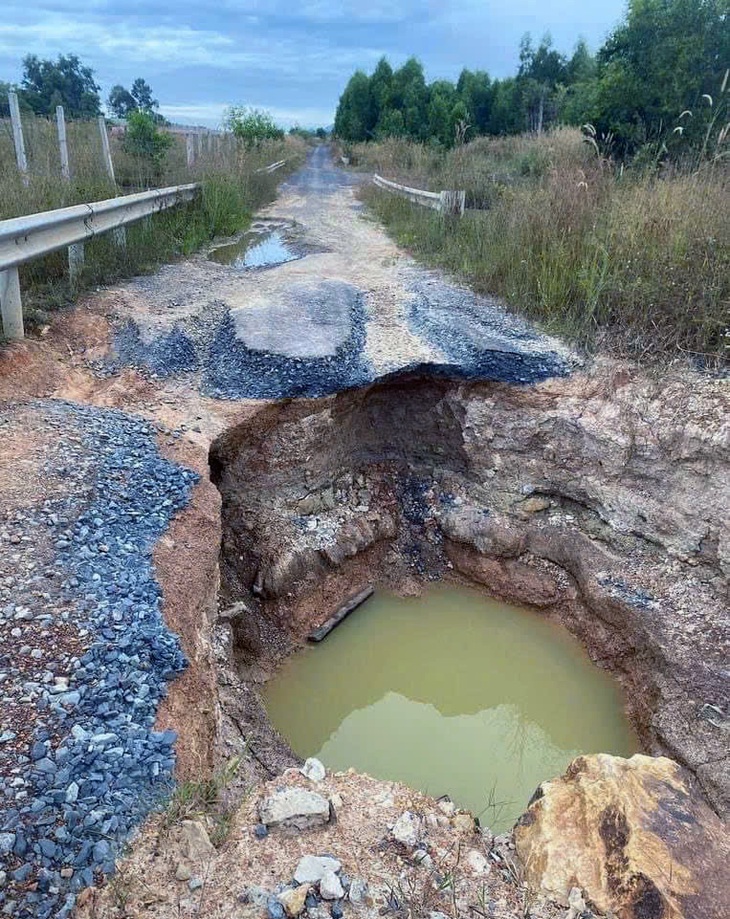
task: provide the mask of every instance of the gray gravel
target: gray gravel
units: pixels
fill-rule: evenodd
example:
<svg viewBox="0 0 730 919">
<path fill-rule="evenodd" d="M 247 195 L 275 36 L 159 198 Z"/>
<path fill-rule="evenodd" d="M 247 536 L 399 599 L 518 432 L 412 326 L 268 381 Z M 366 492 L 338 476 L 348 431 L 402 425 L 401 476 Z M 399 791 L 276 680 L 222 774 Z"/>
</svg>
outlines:
<svg viewBox="0 0 730 919">
<path fill-rule="evenodd" d="M 177 639 L 164 625 L 151 558 L 152 548 L 174 514 L 186 505 L 197 475 L 162 458 L 155 447 L 155 430 L 142 420 L 118 412 L 47 401 L 34 406 L 37 429 L 56 440 L 48 474 L 65 478 L 70 497 L 29 506 L 0 523 L 3 535 L 22 552 L 36 553 L 45 545 L 43 566 L 20 565 L 29 575 L 0 582 L 0 625 L 13 641 L 3 643 L 0 664 L 3 710 L 18 717 L 0 736 L 0 908 L 3 914 L 21 917 L 67 916 L 74 905 L 76 891 L 114 869 L 115 854 L 132 827 L 164 798 L 172 783 L 175 732 L 153 730 L 156 712 L 167 682 L 186 666 Z M 31 653 L 22 654 L 25 639 Z"/>
</svg>

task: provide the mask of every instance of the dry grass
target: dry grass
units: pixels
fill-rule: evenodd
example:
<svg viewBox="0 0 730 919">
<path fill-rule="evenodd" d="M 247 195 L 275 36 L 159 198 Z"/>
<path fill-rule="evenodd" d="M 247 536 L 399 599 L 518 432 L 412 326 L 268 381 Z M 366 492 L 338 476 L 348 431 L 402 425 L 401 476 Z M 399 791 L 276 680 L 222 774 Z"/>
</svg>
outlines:
<svg viewBox="0 0 730 919">
<path fill-rule="evenodd" d="M 687 173 L 667 169 L 660 175 L 618 170 L 590 150 L 577 131 L 564 129 L 542 137 L 483 138 L 445 155 L 396 142 L 356 149 L 359 161 L 388 175 L 434 188 L 466 188 L 469 210 L 462 220 L 454 223 L 385 193 L 368 190 L 365 196 L 398 240 L 422 258 L 466 278 L 478 289 L 503 296 L 509 304 L 586 348 L 604 347 L 624 355 L 671 358 L 682 355 L 703 366 L 717 366 L 727 358 L 730 291 L 730 212 L 727 208 L 730 174 L 721 161 Z"/>
</svg>

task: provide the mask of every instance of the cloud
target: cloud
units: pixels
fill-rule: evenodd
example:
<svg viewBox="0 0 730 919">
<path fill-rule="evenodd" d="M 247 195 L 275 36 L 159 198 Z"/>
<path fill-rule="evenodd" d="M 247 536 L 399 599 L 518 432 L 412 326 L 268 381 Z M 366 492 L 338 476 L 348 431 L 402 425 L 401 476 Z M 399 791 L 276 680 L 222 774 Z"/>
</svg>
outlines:
<svg viewBox="0 0 730 919">
<path fill-rule="evenodd" d="M 340 93 L 352 72 L 358 67 L 370 70 L 383 53 L 396 65 L 413 53 L 423 61 L 428 78 L 455 78 L 462 66 L 485 69 L 496 77 L 515 72 L 519 36 L 528 29 L 538 38 L 549 28 L 559 49 L 568 51 L 582 32 L 595 47 L 622 13 L 625 0 L 604 0 L 600 5 L 578 0 L 514 0 L 509 4 L 471 0 L 318 0 L 216 0 L 212 3 L 188 0 L 77 0 L 3 0 L 3 16 L 0 22 L 0 79 L 16 80 L 20 75 L 22 57 L 29 52 L 50 58 L 62 53 L 75 53 L 93 68 L 105 94 L 113 83 L 129 84 L 138 75 L 149 80 L 168 117 L 217 125 L 226 100 L 265 107 L 283 121 L 311 125 L 331 123 Z"/>
</svg>

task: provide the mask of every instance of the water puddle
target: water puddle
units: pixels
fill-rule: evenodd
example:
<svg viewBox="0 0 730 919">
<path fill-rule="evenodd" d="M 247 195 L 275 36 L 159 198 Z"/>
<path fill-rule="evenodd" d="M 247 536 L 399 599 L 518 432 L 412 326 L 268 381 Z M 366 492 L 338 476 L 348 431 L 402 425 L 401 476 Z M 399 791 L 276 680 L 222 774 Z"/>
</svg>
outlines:
<svg viewBox="0 0 730 919">
<path fill-rule="evenodd" d="M 295 250 L 280 231 L 274 230 L 263 235 L 259 233 L 246 233 L 238 240 L 232 243 L 217 247 L 209 253 L 209 258 L 217 262 L 241 270 L 271 267 L 302 258 L 301 253 Z"/>
<path fill-rule="evenodd" d="M 300 756 L 318 756 L 327 767 L 338 770 L 352 767 L 382 779 L 398 780 L 436 796 L 447 794 L 461 807 L 468 808 L 496 833 L 508 830 L 525 808 L 538 783 L 561 773 L 578 754 L 603 752 L 626 756 L 638 751 L 638 743 L 624 715 L 620 689 L 612 678 L 593 664 L 578 643 L 565 630 L 524 609 L 489 600 L 472 590 L 436 587 L 417 599 L 378 594 L 355 612 L 320 645 L 306 648 L 290 658 L 265 688 L 265 702 L 271 721 Z"/>
</svg>

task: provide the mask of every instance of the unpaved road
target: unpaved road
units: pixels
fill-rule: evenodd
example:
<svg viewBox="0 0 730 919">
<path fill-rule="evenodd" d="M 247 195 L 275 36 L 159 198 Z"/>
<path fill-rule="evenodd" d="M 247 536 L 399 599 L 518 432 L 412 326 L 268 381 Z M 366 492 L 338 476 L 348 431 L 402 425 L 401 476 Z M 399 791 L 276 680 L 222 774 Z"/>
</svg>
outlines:
<svg viewBox="0 0 730 919">
<path fill-rule="evenodd" d="M 329 149 L 321 145 L 310 152 L 306 166 L 290 178 L 277 201 L 262 213 L 254 228 L 263 233 L 274 228 L 287 239 L 299 257 L 280 265 L 252 270 L 227 267 L 202 255 L 129 284 L 118 319 L 122 325 L 115 342 L 118 363 L 151 368 L 159 377 L 197 372 L 202 391 L 221 398 L 276 398 L 294 395 L 318 396 L 422 364 L 447 371 L 451 376 L 526 383 L 567 373 L 574 362 L 566 347 L 540 333 L 492 299 L 481 297 L 420 266 L 404 255 L 375 223 L 368 219 L 356 197 L 358 180 L 333 166 Z"/>
</svg>

